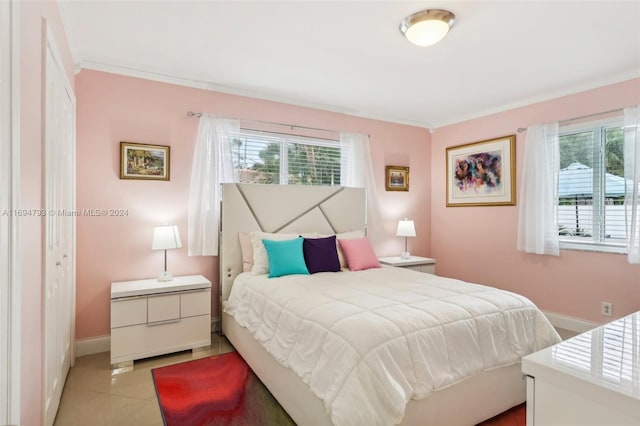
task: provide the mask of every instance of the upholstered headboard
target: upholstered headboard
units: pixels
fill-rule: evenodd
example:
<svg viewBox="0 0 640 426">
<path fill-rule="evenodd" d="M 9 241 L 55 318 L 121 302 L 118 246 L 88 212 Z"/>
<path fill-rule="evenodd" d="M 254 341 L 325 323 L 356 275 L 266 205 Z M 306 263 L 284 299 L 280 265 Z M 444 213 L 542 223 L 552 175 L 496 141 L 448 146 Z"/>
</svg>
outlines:
<svg viewBox="0 0 640 426">
<path fill-rule="evenodd" d="M 300 233 L 317 232 L 321 234 L 331 234 L 359 230 L 366 231 L 366 190 L 361 188 L 318 186 L 246 184 L 222 184 L 221 228 L 220 233 L 220 294 L 222 302 L 228 299 L 234 279 L 243 270 L 242 255 L 238 238 L 238 232 L 262 231 L 272 233 Z"/>
</svg>

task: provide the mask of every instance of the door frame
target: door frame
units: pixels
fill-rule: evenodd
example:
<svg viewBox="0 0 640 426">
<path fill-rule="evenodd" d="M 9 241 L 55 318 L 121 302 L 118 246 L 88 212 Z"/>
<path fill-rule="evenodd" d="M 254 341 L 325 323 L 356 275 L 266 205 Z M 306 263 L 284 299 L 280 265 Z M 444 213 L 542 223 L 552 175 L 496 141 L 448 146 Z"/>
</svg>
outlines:
<svg viewBox="0 0 640 426">
<path fill-rule="evenodd" d="M 3 352 L 0 356 L 0 396 L 0 424 L 20 424 L 20 381 L 21 369 L 20 358 L 21 348 L 20 329 L 21 325 L 20 252 L 20 237 L 19 218 L 16 214 L 20 206 L 19 196 L 20 192 L 20 50 L 19 39 L 20 27 L 19 0 L 0 1 L 0 198 L 2 209 L 0 216 L 0 255 L 0 326 L 0 348 Z"/>
</svg>

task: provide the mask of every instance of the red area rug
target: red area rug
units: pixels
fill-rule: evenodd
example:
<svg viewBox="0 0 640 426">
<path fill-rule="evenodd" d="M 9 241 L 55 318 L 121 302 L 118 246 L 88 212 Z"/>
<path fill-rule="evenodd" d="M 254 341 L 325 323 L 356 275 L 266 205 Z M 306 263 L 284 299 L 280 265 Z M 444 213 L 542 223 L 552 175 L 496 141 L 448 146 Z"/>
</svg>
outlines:
<svg viewBox="0 0 640 426">
<path fill-rule="evenodd" d="M 224 354 L 154 369 L 152 374 L 165 426 L 193 426 L 208 425 L 212 426 L 279 425 L 296 425 L 251 370 L 237 352 Z"/>
<path fill-rule="evenodd" d="M 198 426 L 202 425 L 217 426 L 296 426 L 293 421 L 255 375 L 237 352 L 224 354 L 154 369 L 152 374 L 165 426 Z M 480 424 L 479 426 L 525 426 L 525 404 L 522 404 Z"/>
<path fill-rule="evenodd" d="M 498 415 L 479 424 L 478 426 L 525 426 L 526 422 L 526 405 L 527 404 L 523 403 L 504 412 Z"/>
</svg>

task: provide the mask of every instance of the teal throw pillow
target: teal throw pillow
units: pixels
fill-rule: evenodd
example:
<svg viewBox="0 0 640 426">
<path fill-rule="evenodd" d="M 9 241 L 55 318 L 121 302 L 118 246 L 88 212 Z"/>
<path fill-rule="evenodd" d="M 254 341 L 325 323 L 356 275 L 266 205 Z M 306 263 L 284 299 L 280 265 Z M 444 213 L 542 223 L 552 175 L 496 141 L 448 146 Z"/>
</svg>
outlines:
<svg viewBox="0 0 640 426">
<path fill-rule="evenodd" d="M 289 240 L 279 241 L 263 239 L 262 241 L 265 247 L 267 253 L 269 264 L 269 278 L 295 274 L 309 274 L 305 261 L 303 251 L 303 236 Z"/>
</svg>

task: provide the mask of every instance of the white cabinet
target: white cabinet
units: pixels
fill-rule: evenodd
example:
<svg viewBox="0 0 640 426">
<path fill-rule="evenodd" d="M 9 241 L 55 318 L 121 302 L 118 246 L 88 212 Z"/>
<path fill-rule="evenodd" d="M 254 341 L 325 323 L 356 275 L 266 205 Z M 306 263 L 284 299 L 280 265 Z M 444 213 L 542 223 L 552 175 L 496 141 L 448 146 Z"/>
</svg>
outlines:
<svg viewBox="0 0 640 426">
<path fill-rule="evenodd" d="M 176 277 L 171 282 L 159 282 L 155 279 L 111 283 L 111 364 L 119 364 L 152 356 L 211 345 L 211 282 L 201 275 Z"/>
<path fill-rule="evenodd" d="M 527 426 L 591 426 L 614 425 L 619 426 L 640 424 L 640 312 L 638 312 L 574 337 L 570 339 L 522 358 L 522 371 L 527 377 Z"/>
<path fill-rule="evenodd" d="M 384 257 L 378 259 L 382 265 L 386 265 L 404 268 L 426 273 L 435 274 L 435 259 L 430 258 L 426 258 L 418 256 L 410 256 L 409 259 L 403 259 L 398 256 L 394 257 Z"/>
</svg>

